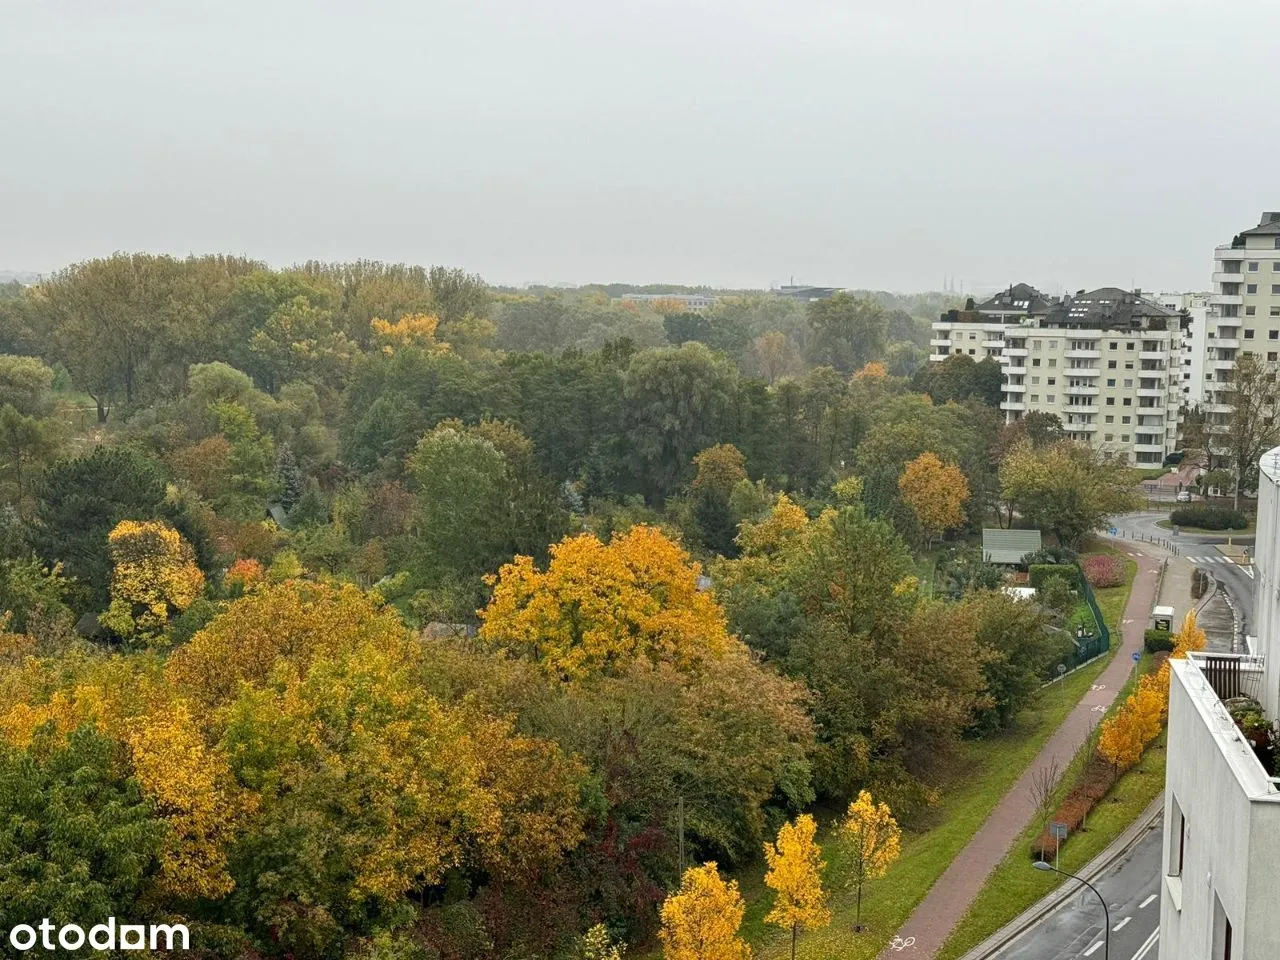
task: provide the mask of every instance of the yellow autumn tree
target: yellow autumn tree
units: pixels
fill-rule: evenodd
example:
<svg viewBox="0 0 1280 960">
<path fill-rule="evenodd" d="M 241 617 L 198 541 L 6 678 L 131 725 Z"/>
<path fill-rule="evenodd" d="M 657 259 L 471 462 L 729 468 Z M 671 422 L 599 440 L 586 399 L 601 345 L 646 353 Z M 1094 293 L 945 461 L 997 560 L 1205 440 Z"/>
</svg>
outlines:
<svg viewBox="0 0 1280 960">
<path fill-rule="evenodd" d="M 1186 614 L 1180 628 L 1173 637 L 1174 647 L 1171 657 L 1178 659 L 1185 658 L 1188 653 L 1197 652 L 1204 650 L 1207 642 L 1206 634 L 1198 625 L 1195 610 L 1191 609 Z"/>
<path fill-rule="evenodd" d="M 113 565 L 110 587 L 111 603 L 101 622 L 121 637 L 151 639 L 160 633 L 171 617 L 184 610 L 198 598 L 204 587 L 204 576 L 196 564 L 193 549 L 174 528 L 162 522 L 123 520 L 108 534 L 108 547 Z"/>
<path fill-rule="evenodd" d="M 659 936 L 665 960 L 747 960 L 751 955 L 750 947 L 739 937 L 739 929 L 746 909 L 736 881 L 725 881 L 719 874 L 716 863 L 708 862 L 699 867 L 690 867 L 683 875 L 680 888 L 665 899 L 660 912 L 661 925 Z"/>
<path fill-rule="evenodd" d="M 822 879 L 827 864 L 821 859 L 821 848 L 815 843 L 816 823 L 810 815 L 802 814 L 794 822 L 784 824 L 779 830 L 776 843 L 765 843 L 764 848 L 768 868 L 764 883 L 776 893 L 774 904 L 766 918 L 767 922 L 791 931 L 791 958 L 795 960 L 798 931 L 802 928 L 809 930 L 823 928 L 831 922 L 831 916 Z"/>
<path fill-rule="evenodd" d="M 1126 705 L 1132 712 L 1138 740 L 1145 746 L 1155 740 L 1159 735 L 1164 723 L 1167 700 L 1153 685 L 1139 685 L 1138 689 L 1129 697 Z"/>
<path fill-rule="evenodd" d="M 884 363 L 876 361 L 872 361 L 867 363 L 854 374 L 856 380 L 881 379 L 887 378 L 888 374 L 887 368 Z"/>
<path fill-rule="evenodd" d="M 925 452 L 907 464 L 897 483 L 904 502 L 910 507 L 916 517 L 928 547 L 936 537 L 964 522 L 964 507 L 970 496 L 968 482 L 963 472 L 953 463 L 945 463 L 933 452 Z"/>
<path fill-rule="evenodd" d="M 449 344 L 437 341 L 436 337 L 439 320 L 435 315 L 421 313 L 419 314 L 406 314 L 394 323 L 375 317 L 370 323 L 373 340 L 379 345 L 385 354 L 392 354 L 397 349 L 410 346 L 435 352 L 446 352 L 449 348 Z"/>
<path fill-rule="evenodd" d="M 574 681 L 601 674 L 617 674 L 639 659 L 671 663 L 683 669 L 723 654 L 730 646 L 724 612 L 710 593 L 697 588 L 701 569 L 680 546 L 654 527 L 636 526 L 605 544 L 589 533 L 568 538 L 553 546 L 547 570 L 539 571 L 531 558 L 520 556 L 487 580 L 494 588 L 490 603 L 482 612 L 481 638 L 495 645 L 532 655 L 550 675 Z"/>
<path fill-rule="evenodd" d="M 409 642 L 404 627 L 395 612 L 382 605 L 379 600 L 351 585 L 332 586 L 291 579 L 283 583 L 262 585 L 237 600 L 170 657 L 165 671 L 174 686 L 199 704 L 211 706 L 231 698 L 241 682 L 262 682 L 280 669 L 294 676 L 305 672 L 313 658 L 342 653 L 367 642 L 385 648 Z"/>
<path fill-rule="evenodd" d="M 862 790 L 850 805 L 838 831 L 848 850 L 850 881 L 857 888 L 855 930 L 862 931 L 860 917 L 863 885 L 866 880 L 883 876 L 900 855 L 901 832 L 889 806 L 885 802 L 875 803 L 868 791 Z"/>
<path fill-rule="evenodd" d="M 1101 728 L 1098 744 L 1098 752 L 1112 768 L 1114 781 L 1122 770 L 1129 768 L 1141 758 L 1144 743 L 1141 738 L 1142 731 L 1138 717 L 1127 701 L 1122 707 L 1104 721 Z"/>
<path fill-rule="evenodd" d="M 736 541 L 746 555 L 772 555 L 803 534 L 810 523 L 808 515 L 784 493 L 779 493 L 776 501 L 768 515 L 758 522 L 745 521 L 740 524 Z"/>
<path fill-rule="evenodd" d="M 134 773 L 143 791 L 154 799 L 158 814 L 170 825 L 161 858 L 160 887 L 165 892 L 175 896 L 217 898 L 234 888 L 227 867 L 227 851 L 238 815 L 252 803 L 235 788 L 230 769 L 221 754 L 207 747 L 187 710 L 180 703 L 160 714 L 142 717 L 133 724 L 127 738 Z"/>
</svg>

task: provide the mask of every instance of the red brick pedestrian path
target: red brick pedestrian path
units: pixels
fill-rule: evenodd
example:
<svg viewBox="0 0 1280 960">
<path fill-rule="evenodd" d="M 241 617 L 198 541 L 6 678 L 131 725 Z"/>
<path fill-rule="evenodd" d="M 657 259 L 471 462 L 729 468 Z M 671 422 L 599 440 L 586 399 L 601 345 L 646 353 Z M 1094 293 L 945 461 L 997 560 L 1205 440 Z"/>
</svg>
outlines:
<svg viewBox="0 0 1280 960">
<path fill-rule="evenodd" d="M 993 869 L 1002 861 L 1015 840 L 1033 820 L 1032 784 L 1036 774 L 1056 761 L 1064 768 L 1125 683 L 1133 666 L 1131 654 L 1143 648 L 1143 634 L 1154 602 L 1159 562 L 1146 555 L 1135 556 L 1138 567 L 1121 630 L 1123 643 L 1091 690 L 1086 693 L 1017 781 L 1002 798 L 982 826 L 936 882 L 897 934 L 904 941 L 915 938 L 910 948 L 896 951 L 887 946 L 880 954 L 880 960 L 932 960 L 967 911 Z M 1134 552 L 1140 545 L 1125 543 Z"/>
</svg>

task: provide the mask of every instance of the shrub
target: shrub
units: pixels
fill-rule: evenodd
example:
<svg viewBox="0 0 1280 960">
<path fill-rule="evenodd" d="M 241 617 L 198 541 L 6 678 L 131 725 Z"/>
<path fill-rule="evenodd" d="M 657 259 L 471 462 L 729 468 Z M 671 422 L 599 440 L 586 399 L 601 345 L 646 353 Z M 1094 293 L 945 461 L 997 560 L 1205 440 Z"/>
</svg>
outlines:
<svg viewBox="0 0 1280 960">
<path fill-rule="evenodd" d="M 1089 760 L 1079 782 L 1068 794 L 1050 820 L 1066 824 L 1070 834 L 1074 834 L 1081 826 L 1090 812 L 1108 793 L 1114 781 L 1114 774 L 1109 764 L 1096 755 Z M 1047 829 L 1032 844 L 1032 856 L 1038 858 L 1052 858 L 1055 850 L 1055 841 Z"/>
<path fill-rule="evenodd" d="M 1062 564 L 1034 564 L 1029 567 L 1029 577 L 1031 586 L 1038 590 L 1042 589 L 1048 578 L 1055 577 L 1063 578 L 1070 584 L 1074 585 L 1076 577 L 1076 569 L 1074 565 Z"/>
<path fill-rule="evenodd" d="M 1171 631 L 1156 629 L 1147 629 L 1144 633 L 1144 646 L 1147 652 L 1153 654 L 1164 651 L 1171 651 L 1175 648 Z"/>
<path fill-rule="evenodd" d="M 1176 509 L 1171 513 L 1170 523 L 1175 526 L 1185 526 L 1211 530 L 1227 530 L 1246 529 L 1249 524 L 1249 518 L 1241 512 L 1226 507 L 1216 506 L 1193 506 Z"/>
<path fill-rule="evenodd" d="M 1021 559 L 1021 563 L 1027 566 L 1044 564 L 1048 565 L 1067 564 L 1074 563 L 1078 558 L 1078 554 L 1069 547 L 1061 545 L 1046 546 L 1038 551 L 1026 555 Z"/>
<path fill-rule="evenodd" d="M 1125 567 L 1121 558 L 1111 554 L 1099 554 L 1084 557 L 1082 563 L 1083 572 L 1089 584 L 1095 588 L 1101 588 L 1121 586 L 1125 579 Z"/>
</svg>

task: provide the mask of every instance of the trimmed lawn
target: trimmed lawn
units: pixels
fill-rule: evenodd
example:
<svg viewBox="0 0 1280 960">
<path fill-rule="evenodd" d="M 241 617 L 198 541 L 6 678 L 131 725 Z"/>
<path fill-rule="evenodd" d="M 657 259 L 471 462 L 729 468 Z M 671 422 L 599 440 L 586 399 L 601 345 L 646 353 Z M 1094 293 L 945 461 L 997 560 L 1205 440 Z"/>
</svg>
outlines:
<svg viewBox="0 0 1280 960">
<path fill-rule="evenodd" d="M 1032 870 L 1031 846 L 1041 829 L 1037 822 L 1025 830 L 985 885 L 963 920 L 939 953 L 938 960 L 956 960 L 1056 888 L 1063 880 L 1059 875 Z M 1128 828 L 1164 789 L 1167 734 L 1163 733 L 1147 749 L 1140 763 L 1122 776 L 1107 796 L 1089 815 L 1086 826 L 1071 837 L 1062 849 L 1059 866 L 1063 870 L 1074 874 L 1082 869 Z M 1083 748 L 1072 761 L 1055 794 L 1059 803 L 1076 781 L 1087 757 Z M 1117 706 L 1126 697 L 1133 685 L 1131 680 L 1117 699 Z M 1152 666 L 1151 657 L 1145 656 L 1140 668 L 1145 673 Z"/>
<path fill-rule="evenodd" d="M 1179 526 L 1179 532 L 1201 534 L 1208 534 L 1221 536 L 1244 535 L 1253 535 L 1256 531 L 1256 519 L 1246 527 L 1241 529 L 1217 530 L 1184 525 Z M 1164 529 L 1172 530 L 1173 525 L 1169 519 L 1155 521 L 1156 525 Z"/>
</svg>

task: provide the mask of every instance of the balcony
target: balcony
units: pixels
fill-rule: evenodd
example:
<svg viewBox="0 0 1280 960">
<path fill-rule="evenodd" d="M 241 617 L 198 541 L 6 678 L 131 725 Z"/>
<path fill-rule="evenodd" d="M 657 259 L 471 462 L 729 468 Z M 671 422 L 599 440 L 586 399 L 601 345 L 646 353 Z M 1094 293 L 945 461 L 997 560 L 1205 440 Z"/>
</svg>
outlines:
<svg viewBox="0 0 1280 960">
<path fill-rule="evenodd" d="M 1227 371 L 1234 370 L 1236 363 L 1235 359 L 1211 359 L 1206 362 L 1210 370 Z"/>
<path fill-rule="evenodd" d="M 1025 393 L 1027 389 L 1027 385 L 1020 383 L 1005 383 L 1002 388 L 1006 393 Z"/>
<path fill-rule="evenodd" d="M 1014 347 L 1010 346 L 1005 348 L 1005 355 L 1011 357 L 1027 357 L 1029 352 L 1027 348 L 1023 347 Z"/>
<path fill-rule="evenodd" d="M 1099 394 L 1100 388 L 1096 385 L 1089 385 L 1087 386 L 1069 386 L 1064 389 L 1065 394 L 1069 396 L 1095 396 Z"/>
<path fill-rule="evenodd" d="M 1028 371 L 1026 365 L 1018 365 L 1016 366 L 1009 362 L 1004 368 L 1004 372 L 1008 375 L 1026 375 Z"/>
<path fill-rule="evenodd" d="M 1240 342 L 1237 338 L 1220 337 L 1207 341 L 1207 344 L 1212 347 L 1217 347 L 1223 349 L 1238 349 L 1240 346 Z"/>
<path fill-rule="evenodd" d="M 950 339 L 942 338 L 934 338 L 930 340 L 930 346 L 937 347 L 947 347 L 949 348 L 952 342 Z"/>
<path fill-rule="evenodd" d="M 1006 400 L 1001 402 L 1000 407 L 1001 410 L 1012 411 L 1026 411 L 1026 404 L 1021 400 Z"/>
<path fill-rule="evenodd" d="M 1005 341 L 1001 339 L 996 339 L 994 340 L 983 340 L 981 346 L 987 349 L 998 349 L 1003 350 L 1005 346 Z"/>
<path fill-rule="evenodd" d="M 1238 294 L 1212 294 L 1209 299 L 1210 305 L 1243 305 L 1243 297 Z"/>
<path fill-rule="evenodd" d="M 1141 350 L 1138 354 L 1139 360 L 1153 361 L 1154 360 L 1166 360 L 1168 357 L 1168 351 L 1164 350 Z"/>
<path fill-rule="evenodd" d="M 1141 387 L 1136 390 L 1137 396 L 1143 398 L 1158 398 L 1168 396 L 1168 387 L 1161 386 L 1153 388 L 1149 387 Z"/>
<path fill-rule="evenodd" d="M 1214 414 L 1230 414 L 1235 410 L 1233 405 L 1219 402 L 1209 401 L 1203 405 L 1205 413 Z M 1220 427 L 1224 431 L 1230 428 L 1224 424 L 1209 424 L 1211 432 L 1222 432 L 1215 429 Z"/>
<path fill-rule="evenodd" d="M 1102 374 L 1100 368 L 1094 367 L 1068 367 L 1065 374 L 1070 377 L 1098 377 Z"/>
<path fill-rule="evenodd" d="M 1213 272 L 1211 276 L 1212 283 L 1244 283 L 1244 276 L 1237 268 L 1235 272 L 1226 270 Z"/>
<path fill-rule="evenodd" d="M 1069 349 L 1065 353 L 1066 359 L 1082 359 L 1097 360 L 1101 359 L 1101 352 L 1097 350 Z"/>
<path fill-rule="evenodd" d="M 1067 432 L 1086 432 L 1091 433 L 1098 431 L 1098 425 L 1095 423 L 1076 423 L 1068 422 L 1063 424 L 1063 430 Z"/>
<path fill-rule="evenodd" d="M 1163 453 L 1166 449 L 1164 443 L 1147 444 L 1141 443 L 1135 443 L 1132 448 L 1135 452 L 1144 453 Z"/>
</svg>

